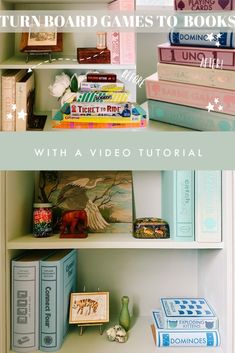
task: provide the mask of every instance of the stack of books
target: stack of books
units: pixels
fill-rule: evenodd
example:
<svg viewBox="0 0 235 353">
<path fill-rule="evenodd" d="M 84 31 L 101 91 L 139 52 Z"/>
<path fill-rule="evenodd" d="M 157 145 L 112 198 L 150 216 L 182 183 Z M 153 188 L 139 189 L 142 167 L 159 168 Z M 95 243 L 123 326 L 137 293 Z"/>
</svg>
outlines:
<svg viewBox="0 0 235 353">
<path fill-rule="evenodd" d="M 215 242 L 222 242 L 222 230 L 221 226 L 222 222 L 222 178 L 221 171 L 189 171 L 162 171 L 162 218 L 169 224 L 170 230 L 170 238 L 175 241 L 180 241 Z"/>
<path fill-rule="evenodd" d="M 152 313 L 154 323 L 151 327 L 155 343 L 158 347 L 183 347 L 187 346 L 204 347 L 214 347 L 220 345 L 220 337 L 218 329 L 218 319 L 211 307 L 204 298 L 161 298 L 161 310 L 154 310 Z"/>
<path fill-rule="evenodd" d="M 81 82 L 80 90 L 77 94 L 76 99 L 71 102 L 65 103 L 60 110 L 53 117 L 53 128 L 68 128 L 72 129 L 77 128 L 132 128 L 145 127 L 147 123 L 145 111 L 140 107 L 134 104 L 128 102 L 129 96 L 129 92 L 125 91 L 125 87 L 124 83 L 118 80 L 116 75 L 107 73 L 102 74 L 96 73 L 86 74 L 86 80 Z"/>
<path fill-rule="evenodd" d="M 159 60 L 157 72 L 146 79 L 146 87 L 148 102 L 150 119 L 156 120 L 197 130 L 208 131 L 231 131 L 235 129 L 235 55 L 233 31 L 229 29 L 217 28 L 210 29 L 196 28 L 188 30 L 184 28 L 173 28 L 169 35 L 169 42 L 158 46 L 158 54 Z M 197 7 L 198 1 L 185 1 L 175 1 L 176 10 L 182 9 L 195 11 L 200 9 Z M 216 0 L 211 6 L 210 10 L 231 10 L 232 6 L 232 1 L 223 2 Z M 203 6 L 200 10 L 207 10 Z M 227 6 L 222 7 L 222 3 Z"/>
<path fill-rule="evenodd" d="M 77 250 L 61 250 L 59 251 L 38 251 L 27 253 L 12 261 L 12 285 L 11 289 L 12 297 L 11 305 L 12 321 L 11 347 L 14 352 L 33 352 L 38 350 L 50 352 L 59 350 L 68 331 L 69 325 L 69 311 L 70 293 L 76 291 Z"/>
</svg>

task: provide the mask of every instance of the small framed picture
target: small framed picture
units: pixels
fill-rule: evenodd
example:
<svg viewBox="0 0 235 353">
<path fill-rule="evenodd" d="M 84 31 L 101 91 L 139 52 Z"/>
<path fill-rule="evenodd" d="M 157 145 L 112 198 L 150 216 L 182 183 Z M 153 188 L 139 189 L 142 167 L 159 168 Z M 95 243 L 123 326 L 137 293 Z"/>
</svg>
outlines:
<svg viewBox="0 0 235 353">
<path fill-rule="evenodd" d="M 90 293 L 71 293 L 70 309 L 69 324 L 96 324 L 102 323 L 109 322 L 109 292 L 92 292 Z"/>
<path fill-rule="evenodd" d="M 40 29 L 40 31 L 32 26 L 29 31 L 30 32 L 24 33 L 22 33 L 20 45 L 20 51 L 22 52 L 26 52 L 30 51 L 35 52 L 39 51 L 40 52 L 44 51 L 47 52 L 60 52 L 63 50 L 63 46 L 62 33 L 57 33 L 56 29 L 52 29 L 49 33 L 49 31 L 43 31 L 43 25 Z"/>
</svg>

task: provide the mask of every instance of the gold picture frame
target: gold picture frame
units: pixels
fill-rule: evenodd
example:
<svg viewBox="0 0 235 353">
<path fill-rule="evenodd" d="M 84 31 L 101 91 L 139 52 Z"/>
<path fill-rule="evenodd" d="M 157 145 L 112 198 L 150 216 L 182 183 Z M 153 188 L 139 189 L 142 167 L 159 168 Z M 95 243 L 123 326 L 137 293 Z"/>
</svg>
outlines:
<svg viewBox="0 0 235 353">
<path fill-rule="evenodd" d="M 83 292 L 79 293 L 71 293 L 69 323 L 72 324 L 78 324 L 83 325 L 92 324 L 90 325 L 96 324 L 100 324 L 109 322 L 109 292 Z"/>
</svg>

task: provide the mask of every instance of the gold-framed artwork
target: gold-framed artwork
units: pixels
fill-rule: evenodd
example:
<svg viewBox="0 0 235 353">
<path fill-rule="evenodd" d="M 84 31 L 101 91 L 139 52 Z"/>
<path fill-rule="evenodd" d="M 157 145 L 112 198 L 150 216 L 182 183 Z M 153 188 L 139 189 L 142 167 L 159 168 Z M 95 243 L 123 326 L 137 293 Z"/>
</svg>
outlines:
<svg viewBox="0 0 235 353">
<path fill-rule="evenodd" d="M 109 292 L 82 292 L 80 293 L 71 293 L 69 323 L 72 324 L 99 324 L 109 322 Z"/>
</svg>

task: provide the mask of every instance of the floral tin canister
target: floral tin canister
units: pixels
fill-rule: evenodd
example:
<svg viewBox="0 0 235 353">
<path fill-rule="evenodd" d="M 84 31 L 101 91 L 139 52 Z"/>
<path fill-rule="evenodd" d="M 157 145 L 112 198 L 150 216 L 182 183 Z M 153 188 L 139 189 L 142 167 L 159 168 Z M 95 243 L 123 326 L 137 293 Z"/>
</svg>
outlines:
<svg viewBox="0 0 235 353">
<path fill-rule="evenodd" d="M 165 239 L 170 237 L 170 235 L 169 226 L 167 222 L 162 219 L 158 218 L 139 218 L 135 220 L 134 225 L 134 236 L 135 238 L 148 239 Z"/>
<path fill-rule="evenodd" d="M 53 231 L 52 226 L 52 204 L 50 203 L 36 203 L 32 206 L 34 207 L 33 216 L 33 235 L 36 237 L 47 237 L 51 235 L 52 235 Z"/>
</svg>

